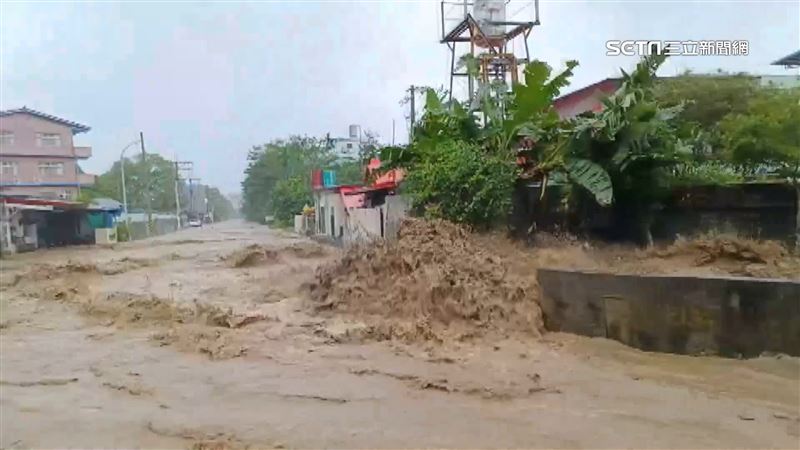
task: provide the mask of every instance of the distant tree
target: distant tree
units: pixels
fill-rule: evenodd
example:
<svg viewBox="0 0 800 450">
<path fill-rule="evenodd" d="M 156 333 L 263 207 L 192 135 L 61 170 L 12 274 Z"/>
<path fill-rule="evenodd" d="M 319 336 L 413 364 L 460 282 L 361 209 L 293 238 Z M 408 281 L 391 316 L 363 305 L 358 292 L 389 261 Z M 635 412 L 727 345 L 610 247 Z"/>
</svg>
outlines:
<svg viewBox="0 0 800 450">
<path fill-rule="evenodd" d="M 359 157 L 362 163 L 366 163 L 371 159 L 379 156 L 380 145 L 378 139 L 378 134 L 371 130 L 365 130 L 361 139 Z"/>
<path fill-rule="evenodd" d="M 365 180 L 365 165 L 362 161 L 355 159 L 349 158 L 347 159 L 343 159 L 330 166 L 330 169 L 335 171 L 336 173 L 337 184 L 344 185 L 362 184 Z"/>
<path fill-rule="evenodd" d="M 278 181 L 275 186 L 272 196 L 273 213 L 274 219 L 277 224 L 287 226 L 291 224 L 295 214 L 301 212 L 304 206 L 312 203 L 311 187 L 310 182 L 305 178 L 300 176 L 296 176 L 287 179 Z"/>
<path fill-rule="evenodd" d="M 245 171 L 245 179 L 242 184 L 243 190 L 243 213 L 248 220 L 262 222 L 266 216 L 292 214 L 299 213 L 303 205 L 293 211 L 284 211 L 283 208 L 291 207 L 296 203 L 287 201 L 282 197 L 276 203 L 275 192 L 281 182 L 292 179 L 290 186 L 282 186 L 279 192 L 282 196 L 288 192 L 297 192 L 297 184 L 301 179 L 310 189 L 311 179 L 311 171 L 315 169 L 331 169 L 336 167 L 339 160 L 324 139 L 318 139 L 305 136 L 292 136 L 285 140 L 278 140 L 253 148 L 248 155 L 248 166 Z"/>
<path fill-rule="evenodd" d="M 174 181 L 174 164 L 157 154 L 147 154 L 146 163 L 143 163 L 140 156 L 125 159 L 125 179 L 127 198 L 129 210 L 147 208 L 147 196 L 150 195 L 152 211 L 174 212 L 175 208 Z M 110 169 L 98 177 L 93 188 L 87 190 L 87 195 L 97 197 L 107 197 L 123 202 L 120 161 L 116 161 Z"/>
<path fill-rule="evenodd" d="M 175 180 L 174 163 L 156 154 L 147 154 L 147 164 L 142 163 L 140 156 L 125 159 L 125 181 L 128 207 L 130 211 L 147 209 L 147 195 L 151 197 L 151 207 L 154 212 L 174 213 L 176 208 L 175 197 Z M 116 161 L 109 170 L 98 176 L 95 185 L 81 190 L 81 201 L 89 202 L 93 199 L 103 197 L 123 202 L 120 161 Z M 234 207 L 228 199 L 216 188 L 204 185 L 195 185 L 194 192 L 204 192 L 209 200 L 209 209 L 214 209 L 216 217 L 232 218 L 235 214 Z M 190 209 L 189 187 L 185 180 L 180 180 L 178 187 L 181 209 L 186 212 Z"/>
<path fill-rule="evenodd" d="M 760 172 L 772 172 L 779 177 L 786 179 L 792 183 L 795 189 L 797 201 L 797 229 L 796 244 L 800 248 L 800 88 L 793 89 L 764 89 L 748 102 L 746 111 L 726 116 L 721 122 L 720 126 L 726 149 L 726 157 L 747 175 L 752 176 Z"/>
<path fill-rule="evenodd" d="M 754 176 L 758 171 L 769 170 L 796 183 L 800 177 L 800 89 L 763 89 L 755 96 L 749 99 L 746 109 L 741 112 L 727 115 L 720 123 L 721 134 L 726 148 L 726 157 L 743 171 L 745 175 Z"/>
<path fill-rule="evenodd" d="M 713 74 L 696 74 L 688 73 L 675 77 L 658 79 L 654 87 L 654 96 L 658 102 L 667 106 L 683 105 L 682 112 L 676 117 L 674 122 L 677 135 L 681 140 L 692 148 L 695 161 L 700 162 L 720 159 L 723 146 L 719 130 L 719 123 L 726 115 L 740 113 L 745 110 L 750 99 L 757 94 L 759 87 L 754 77 L 744 74 L 729 74 L 719 71 Z"/>
<path fill-rule="evenodd" d="M 220 192 L 220 190 L 214 187 L 207 186 L 205 190 L 206 197 L 208 200 L 208 209 L 213 212 L 214 220 L 218 222 L 233 218 L 236 214 L 234 207 L 230 200 Z"/>
<path fill-rule="evenodd" d="M 695 124 L 705 129 L 715 128 L 722 118 L 731 113 L 740 113 L 745 111 L 751 98 L 757 93 L 759 87 L 754 77 L 744 74 L 716 74 L 702 75 L 688 73 L 675 77 L 658 79 L 654 87 L 654 95 L 656 100 L 666 106 L 684 104 L 684 108 L 677 120 L 686 123 Z"/>
</svg>

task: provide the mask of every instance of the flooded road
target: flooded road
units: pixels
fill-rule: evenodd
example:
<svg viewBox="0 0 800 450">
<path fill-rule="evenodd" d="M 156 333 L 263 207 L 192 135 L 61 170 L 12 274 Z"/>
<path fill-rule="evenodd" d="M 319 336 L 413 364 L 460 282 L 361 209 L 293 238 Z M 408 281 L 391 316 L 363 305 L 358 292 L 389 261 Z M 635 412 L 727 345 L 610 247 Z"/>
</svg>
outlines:
<svg viewBox="0 0 800 450">
<path fill-rule="evenodd" d="M 305 284 L 313 280 L 316 267 L 337 257 L 336 250 L 266 227 L 232 221 L 105 249 L 90 247 L 40 251 L 3 260 L 0 308 L 0 448 L 106 447 L 181 448 L 340 447 L 590 447 L 797 448 L 800 431 L 800 363 L 797 358 L 775 357 L 741 360 L 644 353 L 611 341 L 560 334 L 435 345 L 363 340 L 354 331 L 363 325 L 341 317 L 317 316 L 307 304 Z"/>
</svg>

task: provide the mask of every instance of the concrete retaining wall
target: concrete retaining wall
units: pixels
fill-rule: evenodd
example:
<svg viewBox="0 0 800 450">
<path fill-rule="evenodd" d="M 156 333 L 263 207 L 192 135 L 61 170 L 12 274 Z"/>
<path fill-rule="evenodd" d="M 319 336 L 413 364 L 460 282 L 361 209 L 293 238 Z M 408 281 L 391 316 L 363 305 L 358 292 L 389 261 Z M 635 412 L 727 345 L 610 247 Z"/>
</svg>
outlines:
<svg viewBox="0 0 800 450">
<path fill-rule="evenodd" d="M 781 280 L 743 278 L 708 278 L 681 276 L 637 276 L 540 269 L 538 275 L 546 326 L 550 331 L 563 331 L 589 336 L 607 337 L 644 350 L 686 354 L 715 354 L 734 357 L 738 356 L 753 357 L 767 351 L 800 356 L 800 282 Z"/>
<path fill-rule="evenodd" d="M 749 238 L 778 240 L 794 246 L 798 201 L 797 194 L 792 185 L 772 183 L 749 183 L 723 186 L 696 186 L 674 189 L 658 206 L 651 229 L 653 237 L 656 241 L 672 242 L 678 235 L 689 236 L 707 233 L 730 233 Z M 540 200 L 541 189 L 533 184 L 517 183 L 512 198 L 513 209 L 510 218 L 512 228 L 518 237 L 526 237 L 527 230 L 534 221 L 541 231 L 567 231 L 603 239 L 635 241 L 640 238 L 636 231 L 637 219 L 626 205 L 617 203 L 615 208 L 601 207 L 584 193 L 585 198 L 570 212 L 565 208 L 562 199 L 566 193 L 563 186 L 552 186 L 547 189 L 544 199 Z"/>
</svg>

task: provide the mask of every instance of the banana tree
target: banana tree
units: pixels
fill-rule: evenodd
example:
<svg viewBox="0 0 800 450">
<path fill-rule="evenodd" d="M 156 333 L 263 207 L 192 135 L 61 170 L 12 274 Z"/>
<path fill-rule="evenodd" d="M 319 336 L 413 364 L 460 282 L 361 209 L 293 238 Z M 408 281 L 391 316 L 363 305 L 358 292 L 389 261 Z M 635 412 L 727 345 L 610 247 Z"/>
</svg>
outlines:
<svg viewBox="0 0 800 450">
<path fill-rule="evenodd" d="M 576 119 L 570 139 L 568 152 L 571 158 L 582 158 L 590 160 L 606 171 L 612 183 L 615 197 L 622 202 L 627 217 L 633 219 L 647 244 L 653 243 L 650 228 L 653 217 L 652 205 L 665 192 L 667 169 L 689 158 L 693 149 L 676 138 L 674 119 L 682 110 L 683 104 L 667 108 L 659 106 L 653 95 L 653 83 L 656 71 L 666 58 L 662 54 L 644 57 L 631 74 L 623 73 L 623 80 L 619 89 L 603 101 L 603 110 L 596 114 Z"/>
<path fill-rule="evenodd" d="M 572 156 L 568 150 L 568 130 L 553 107 L 553 102 L 563 88 L 568 85 L 577 61 L 568 61 L 564 70 L 553 77 L 551 67 L 540 61 L 534 61 L 526 65 L 522 83 L 515 84 L 509 93 L 503 83 L 486 83 L 479 86 L 474 102 L 467 107 L 456 101 L 445 102 L 442 95 L 431 89 L 426 90 L 425 113 L 415 128 L 414 141 L 408 147 L 387 147 L 381 154 L 384 169 L 400 166 L 409 167 L 422 158 L 426 149 L 452 139 L 468 142 L 478 142 L 483 151 L 513 159 L 516 153 L 523 153 L 533 164 L 528 173 L 542 180 L 542 196 L 547 185 L 548 178 L 555 172 L 563 173 L 574 183 L 589 191 L 602 206 L 612 203 L 613 192 L 610 178 L 604 169 L 587 158 Z M 520 142 L 534 143 L 532 148 L 521 149 Z M 464 61 L 467 70 L 478 70 L 468 61 Z"/>
<path fill-rule="evenodd" d="M 568 124 L 561 120 L 552 104 L 562 89 L 568 85 L 578 61 L 568 61 L 565 70 L 552 77 L 552 70 L 545 62 L 533 61 L 524 68 L 524 82 L 513 86 L 507 111 L 500 128 L 498 147 L 507 151 L 522 140 L 532 144 L 532 148 L 527 152 L 533 163 L 532 172 L 537 176 L 542 178 L 542 190 L 540 196 L 544 195 L 549 177 L 556 172 L 565 174 L 570 181 L 591 193 L 600 205 L 609 205 L 613 198 L 613 190 L 609 175 L 603 168 L 586 158 L 576 156 L 569 153 L 567 137 L 570 132 Z"/>
</svg>

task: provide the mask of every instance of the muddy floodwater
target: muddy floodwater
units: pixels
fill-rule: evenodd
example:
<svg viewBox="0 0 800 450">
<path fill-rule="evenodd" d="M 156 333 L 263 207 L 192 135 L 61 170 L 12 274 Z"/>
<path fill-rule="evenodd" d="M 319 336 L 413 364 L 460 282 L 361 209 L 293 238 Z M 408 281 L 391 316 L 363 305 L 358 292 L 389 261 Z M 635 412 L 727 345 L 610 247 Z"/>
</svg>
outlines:
<svg viewBox="0 0 800 450">
<path fill-rule="evenodd" d="M 540 337 L 521 335 L 431 343 L 359 338 L 363 325 L 351 316 L 318 313 L 309 306 L 308 289 L 318 266 L 337 259 L 339 251 L 284 232 L 242 222 L 232 221 L 105 249 L 92 247 L 46 250 L 3 259 L 0 310 L 0 448 L 190 448 L 335 447 L 339 448 L 484 447 L 798 448 L 800 437 L 800 361 L 780 354 L 745 360 L 644 353 L 607 340 L 548 333 Z"/>
</svg>

